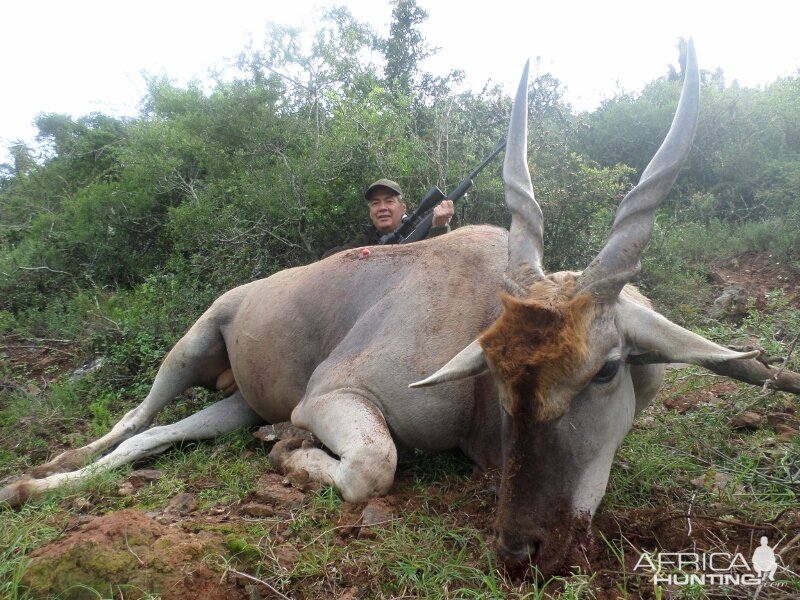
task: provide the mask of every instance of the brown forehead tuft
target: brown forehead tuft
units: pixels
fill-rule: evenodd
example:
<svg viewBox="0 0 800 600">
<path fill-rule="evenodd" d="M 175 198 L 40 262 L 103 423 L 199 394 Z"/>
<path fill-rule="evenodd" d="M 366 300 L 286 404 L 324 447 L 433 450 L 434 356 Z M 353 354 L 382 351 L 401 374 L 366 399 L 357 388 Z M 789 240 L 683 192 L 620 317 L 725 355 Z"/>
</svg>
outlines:
<svg viewBox="0 0 800 600">
<path fill-rule="evenodd" d="M 479 341 L 487 356 L 505 382 L 512 397 L 512 404 L 521 407 L 527 402 L 533 402 L 534 415 L 545 420 L 555 409 L 547 405 L 546 398 L 548 392 L 556 382 L 568 377 L 586 357 L 588 328 L 595 315 L 596 304 L 590 294 L 575 294 L 574 277 L 558 281 L 546 278 L 530 287 L 528 297 L 521 299 L 505 294 L 501 294 L 504 311 L 494 324 L 480 336 Z"/>
</svg>

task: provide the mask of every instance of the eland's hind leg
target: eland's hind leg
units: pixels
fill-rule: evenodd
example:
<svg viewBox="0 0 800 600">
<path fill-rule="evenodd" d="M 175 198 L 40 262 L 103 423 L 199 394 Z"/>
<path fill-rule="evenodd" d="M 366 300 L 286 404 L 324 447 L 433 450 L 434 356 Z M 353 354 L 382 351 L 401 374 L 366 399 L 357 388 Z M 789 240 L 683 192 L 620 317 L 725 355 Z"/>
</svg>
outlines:
<svg viewBox="0 0 800 600">
<path fill-rule="evenodd" d="M 220 328 L 230 305 L 218 300 L 192 327 L 167 355 L 158 372 L 148 395 L 141 403 L 122 417 L 107 434 L 85 446 L 77 449 L 67 450 L 48 462 L 29 471 L 29 477 L 39 478 L 80 468 L 89 463 L 94 457 L 145 429 L 166 404 L 188 388 L 200 385 L 213 388 L 219 376 L 229 369 L 228 358 Z"/>
<path fill-rule="evenodd" d="M 127 439 L 111 452 L 90 465 L 74 471 L 53 474 L 42 479 L 25 479 L 0 489 L 0 504 L 7 503 L 14 507 L 20 505 L 29 499 L 66 486 L 78 485 L 92 476 L 147 457 L 159 454 L 175 443 L 193 440 L 210 439 L 225 433 L 245 427 L 263 423 L 263 419 L 251 410 L 238 391 L 230 396 L 178 422 L 168 425 L 153 427 Z"/>
</svg>

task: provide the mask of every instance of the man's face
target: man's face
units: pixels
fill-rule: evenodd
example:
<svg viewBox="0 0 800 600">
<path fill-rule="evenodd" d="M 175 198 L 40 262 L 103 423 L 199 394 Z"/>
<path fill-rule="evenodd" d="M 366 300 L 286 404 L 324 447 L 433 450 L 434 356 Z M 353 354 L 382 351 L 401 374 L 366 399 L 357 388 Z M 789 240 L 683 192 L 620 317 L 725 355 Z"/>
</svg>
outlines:
<svg viewBox="0 0 800 600">
<path fill-rule="evenodd" d="M 372 193 L 368 202 L 370 213 L 370 217 L 373 224 L 381 233 L 385 234 L 394 231 L 402 223 L 402 217 L 406 210 L 406 205 L 401 199 L 396 192 L 384 187 L 378 187 Z"/>
</svg>

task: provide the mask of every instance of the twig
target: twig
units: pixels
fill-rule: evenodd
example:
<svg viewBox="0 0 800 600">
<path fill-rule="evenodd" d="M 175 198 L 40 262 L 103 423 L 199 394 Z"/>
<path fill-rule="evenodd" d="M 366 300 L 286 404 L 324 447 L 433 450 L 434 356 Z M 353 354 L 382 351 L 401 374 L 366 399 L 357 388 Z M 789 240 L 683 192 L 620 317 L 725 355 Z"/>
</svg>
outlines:
<svg viewBox="0 0 800 600">
<path fill-rule="evenodd" d="M 128 550 L 137 560 L 141 566 L 144 566 L 145 564 L 139 556 L 133 551 L 128 542 L 127 531 L 125 531 L 124 537 L 126 546 Z"/>
<path fill-rule="evenodd" d="M 92 311 L 91 314 L 95 315 L 100 318 L 112 324 L 115 328 L 118 333 L 125 333 L 118 322 L 96 311 Z"/>
<path fill-rule="evenodd" d="M 777 516 L 769 521 L 768 522 L 773 525 L 777 523 L 777 522 L 791 509 L 787 507 L 780 511 Z"/>
<path fill-rule="evenodd" d="M 689 503 L 687 514 L 687 522 L 688 526 L 687 537 L 691 537 L 692 529 L 691 515 L 693 507 L 693 503 L 697 493 L 697 491 L 693 492 L 693 493 Z"/>
<path fill-rule="evenodd" d="M 56 270 L 46 266 L 28 267 L 23 266 L 19 266 L 18 269 L 23 270 L 33 271 L 40 270 L 45 270 L 49 271 L 53 273 L 57 273 L 69 275 L 71 276 L 73 274 L 60 270 Z"/>
<path fill-rule="evenodd" d="M 760 530 L 769 528 L 778 530 L 778 527 L 770 523 L 766 523 L 761 525 L 757 525 L 746 523 L 740 521 L 700 515 L 693 515 L 695 519 L 712 521 L 745 528 Z M 672 520 L 692 517 L 692 514 L 675 514 L 660 519 L 653 524 L 653 527 Z M 800 529 L 800 525 L 790 525 L 781 527 L 782 530 L 791 529 Z"/>
<path fill-rule="evenodd" d="M 241 577 L 243 577 L 254 582 L 262 584 L 279 597 L 285 600 L 292 600 L 268 583 L 262 580 L 242 572 L 233 569 L 229 569 L 226 571 Z"/>
<path fill-rule="evenodd" d="M 52 343 L 73 344 L 78 343 L 74 340 L 68 339 L 61 339 L 39 338 L 32 338 L 20 337 L 19 340 L 26 341 L 36 343 Z"/>
<path fill-rule="evenodd" d="M 758 598 L 763 588 L 765 582 L 761 581 L 758 585 L 754 593 L 752 600 L 758 600 Z"/>
<path fill-rule="evenodd" d="M 799 533 L 788 542 L 784 545 L 783 549 L 778 553 L 781 556 L 783 556 L 785 552 L 793 546 L 796 542 L 800 541 L 800 533 Z"/>
<path fill-rule="evenodd" d="M 783 359 L 782 365 L 775 374 L 769 380 L 765 381 L 764 385 L 764 389 L 766 389 L 767 385 L 775 382 L 781 374 L 786 367 L 791 356 L 800 338 L 800 331 L 795 337 L 790 347 L 788 352 Z"/>
<path fill-rule="evenodd" d="M 65 350 L 48 346 L 40 345 L 0 345 L 0 350 L 21 349 L 41 349 L 50 351 L 54 352 L 58 352 L 70 356 L 75 356 L 76 353 Z"/>
</svg>

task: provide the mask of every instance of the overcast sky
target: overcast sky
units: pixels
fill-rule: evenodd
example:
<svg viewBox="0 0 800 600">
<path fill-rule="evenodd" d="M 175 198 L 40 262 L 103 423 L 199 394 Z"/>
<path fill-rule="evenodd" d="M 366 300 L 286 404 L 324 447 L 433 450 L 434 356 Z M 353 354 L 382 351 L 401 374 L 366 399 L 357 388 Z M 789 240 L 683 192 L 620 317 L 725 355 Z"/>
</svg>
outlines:
<svg viewBox="0 0 800 600">
<path fill-rule="evenodd" d="M 568 99 L 579 108 L 591 108 L 620 88 L 635 92 L 677 62 L 675 45 L 680 36 L 694 36 L 701 69 L 723 68 L 728 83 L 737 78 L 742 85 L 763 86 L 781 76 L 795 74 L 800 66 L 800 43 L 797 32 L 800 3 L 793 0 L 749 2 L 694 0 L 648 1 L 494 0 L 487 2 L 457 2 L 453 0 L 416 0 L 430 15 L 423 29 L 428 42 L 442 50 L 426 67 L 435 73 L 461 68 L 475 88 L 492 79 L 511 90 L 526 59 L 540 59 L 540 68 L 558 77 L 568 89 Z M 5 147 L 17 139 L 31 141 L 35 133 L 32 122 L 38 112 L 61 112 L 79 116 L 96 110 L 117 116 L 134 115 L 145 89 L 142 73 L 164 74 L 182 84 L 235 55 L 252 40 L 257 44 L 263 39 L 264 24 L 270 21 L 313 28 L 322 5 L 345 4 L 358 20 L 369 22 L 381 35 L 387 35 L 392 12 L 388 0 L 343 0 L 334 3 L 317 0 L 227 0 L 215 2 L 170 0 L 126 2 L 107 0 L 28 0 L 4 3 L 0 9 L 0 66 L 2 90 L 0 117 L 0 163 L 6 158 Z"/>
</svg>

